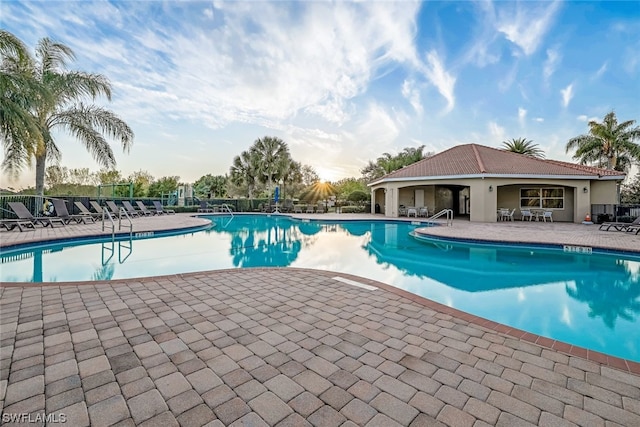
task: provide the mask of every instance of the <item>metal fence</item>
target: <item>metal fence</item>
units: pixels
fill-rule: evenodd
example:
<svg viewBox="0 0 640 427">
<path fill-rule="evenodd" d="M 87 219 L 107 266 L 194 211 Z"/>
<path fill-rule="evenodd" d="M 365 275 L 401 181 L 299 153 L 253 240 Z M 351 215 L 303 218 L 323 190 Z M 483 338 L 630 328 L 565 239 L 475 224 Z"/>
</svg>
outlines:
<svg viewBox="0 0 640 427">
<path fill-rule="evenodd" d="M 601 223 L 610 221 L 623 222 L 633 222 L 636 218 L 640 216 L 640 204 L 595 204 L 591 206 L 591 212 L 592 220 L 597 223 Z"/>
<path fill-rule="evenodd" d="M 44 212 L 45 206 L 45 202 L 54 199 L 58 199 L 65 200 L 67 208 L 70 214 L 80 214 L 79 209 L 75 206 L 75 202 L 80 202 L 91 211 L 90 200 L 94 200 L 104 207 L 106 200 L 113 201 L 120 207 L 125 199 L 135 205 L 135 201 L 141 201 L 147 206 L 153 208 L 153 201 L 159 201 L 165 206 L 178 210 L 181 208 L 188 212 L 191 211 L 196 212 L 199 207 L 201 202 L 205 202 L 208 206 L 213 206 L 225 204 L 230 207 L 236 212 L 258 212 L 262 206 L 268 203 L 268 199 L 208 199 L 186 198 L 183 205 L 179 206 L 167 206 L 168 200 L 161 200 L 157 198 L 140 198 L 118 197 L 99 198 L 84 196 L 72 196 L 68 195 L 60 196 L 9 195 L 2 195 L 0 198 L 0 219 L 13 219 L 17 217 L 7 204 L 10 202 L 22 202 L 30 212 L 35 216 L 40 216 L 51 214 L 51 212 Z"/>
</svg>

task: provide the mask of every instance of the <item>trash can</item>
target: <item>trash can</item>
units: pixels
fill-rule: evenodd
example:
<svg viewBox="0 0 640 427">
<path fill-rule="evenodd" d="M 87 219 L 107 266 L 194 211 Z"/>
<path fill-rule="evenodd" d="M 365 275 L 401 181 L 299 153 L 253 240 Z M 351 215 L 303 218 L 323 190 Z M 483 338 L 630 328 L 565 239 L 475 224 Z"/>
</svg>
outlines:
<svg viewBox="0 0 640 427">
<path fill-rule="evenodd" d="M 375 206 L 375 213 L 377 214 L 381 213 L 381 208 L 379 203 L 376 203 Z"/>
</svg>

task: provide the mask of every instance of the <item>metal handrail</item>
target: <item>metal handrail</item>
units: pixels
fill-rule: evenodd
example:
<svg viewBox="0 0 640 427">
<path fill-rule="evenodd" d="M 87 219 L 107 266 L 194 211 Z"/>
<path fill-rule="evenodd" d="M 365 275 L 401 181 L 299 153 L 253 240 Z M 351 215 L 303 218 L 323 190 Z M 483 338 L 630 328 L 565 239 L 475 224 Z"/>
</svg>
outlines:
<svg viewBox="0 0 640 427">
<path fill-rule="evenodd" d="M 121 207 L 120 206 L 119 213 L 119 220 L 118 229 L 121 230 L 122 226 L 122 220 L 123 214 L 129 223 L 128 226 L 131 233 L 133 230 L 133 225 L 131 219 L 128 214 L 125 208 Z M 126 223 L 125 226 L 127 226 Z"/>
<path fill-rule="evenodd" d="M 448 227 L 452 226 L 453 220 L 453 216 L 454 214 L 452 209 L 444 209 L 439 212 L 428 218 L 427 217 L 427 221 L 432 221 L 441 217 L 446 216 L 446 224 Z"/>
<path fill-rule="evenodd" d="M 230 212 L 231 217 L 233 217 L 233 212 L 231 208 L 226 204 L 221 204 L 220 206 L 224 212 L 226 210 L 229 214 Z"/>
<path fill-rule="evenodd" d="M 112 232 L 112 239 L 115 239 L 115 223 L 111 214 L 108 210 L 107 208 L 103 208 L 102 211 L 102 231 L 105 231 L 105 219 L 108 218 L 111 224 Z"/>
</svg>

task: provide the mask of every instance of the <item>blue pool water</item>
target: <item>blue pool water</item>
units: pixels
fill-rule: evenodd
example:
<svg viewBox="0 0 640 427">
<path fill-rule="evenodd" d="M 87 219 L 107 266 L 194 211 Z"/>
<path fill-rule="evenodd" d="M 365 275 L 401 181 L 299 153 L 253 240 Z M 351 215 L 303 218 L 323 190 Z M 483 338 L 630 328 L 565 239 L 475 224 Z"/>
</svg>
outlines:
<svg viewBox="0 0 640 427">
<path fill-rule="evenodd" d="M 591 254 L 565 253 L 561 249 L 426 241 L 418 240 L 409 234 L 418 226 L 408 223 L 377 221 L 339 222 L 306 222 L 275 216 L 236 215 L 235 217 L 211 217 L 215 225 L 206 230 L 164 237 L 134 239 L 115 243 L 112 257 L 111 243 L 75 242 L 1 251 L 1 280 L 5 282 L 77 281 L 128 278 L 228 268 L 271 266 L 315 268 L 354 274 L 384 282 L 461 310 L 540 335 L 640 362 L 640 256 L 596 253 Z"/>
</svg>

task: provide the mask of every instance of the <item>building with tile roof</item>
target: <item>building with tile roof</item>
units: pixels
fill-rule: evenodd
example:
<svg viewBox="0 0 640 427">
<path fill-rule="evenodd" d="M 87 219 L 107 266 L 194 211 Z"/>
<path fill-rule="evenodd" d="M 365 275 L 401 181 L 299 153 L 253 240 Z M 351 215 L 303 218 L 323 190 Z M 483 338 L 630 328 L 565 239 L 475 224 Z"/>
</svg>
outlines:
<svg viewBox="0 0 640 427">
<path fill-rule="evenodd" d="M 371 190 L 372 212 L 376 212 L 376 204 L 385 216 L 393 217 L 420 212 L 420 208 L 425 207 L 429 216 L 444 209 L 452 209 L 455 217 L 468 216 L 471 221 L 494 222 L 499 219 L 497 212 L 501 209 L 515 210 L 515 218 L 519 219 L 521 210 L 531 210 L 535 215 L 550 210 L 554 221 L 582 222 L 593 204 L 617 204 L 619 196 L 619 185 L 626 175 L 622 172 L 554 160 L 542 159 L 476 144 L 466 144 L 457 146 L 388 174 L 369 183 Z"/>
</svg>

